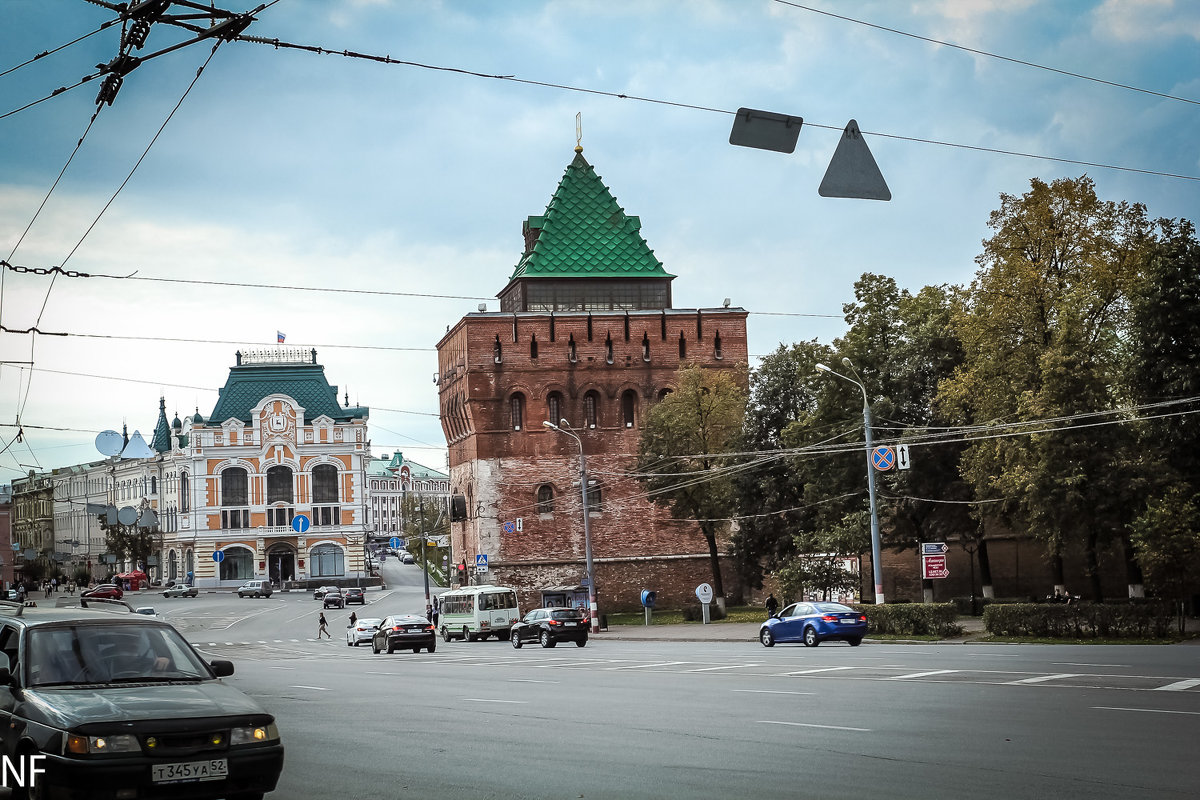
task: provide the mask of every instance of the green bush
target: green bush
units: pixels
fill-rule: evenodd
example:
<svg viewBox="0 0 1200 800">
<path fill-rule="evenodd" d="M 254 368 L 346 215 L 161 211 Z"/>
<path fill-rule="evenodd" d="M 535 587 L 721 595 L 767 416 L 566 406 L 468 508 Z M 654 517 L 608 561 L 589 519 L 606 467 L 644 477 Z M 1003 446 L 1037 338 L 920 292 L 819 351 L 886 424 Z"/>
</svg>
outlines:
<svg viewBox="0 0 1200 800">
<path fill-rule="evenodd" d="M 900 635 L 934 635 L 943 638 L 949 638 L 961 635 L 964 629 L 956 623 L 958 612 L 953 603 L 922 604 L 914 603 L 890 603 L 882 605 L 873 605 L 861 604 L 853 606 L 856 611 L 866 614 L 869 633 Z"/>
<path fill-rule="evenodd" d="M 698 605 L 689 605 L 682 608 L 683 620 L 689 622 L 703 621 L 703 613 L 702 606 Z M 726 613 L 721 608 L 714 603 L 709 605 L 709 617 L 710 621 L 715 621 L 725 619 Z"/>
<path fill-rule="evenodd" d="M 993 635 L 1019 637 L 1084 639 L 1089 638 L 1165 638 L 1171 635 L 1173 612 L 1167 603 L 1102 603 L 1038 604 L 1025 603 L 990 606 L 984 610 L 983 619 L 985 629 Z"/>
</svg>

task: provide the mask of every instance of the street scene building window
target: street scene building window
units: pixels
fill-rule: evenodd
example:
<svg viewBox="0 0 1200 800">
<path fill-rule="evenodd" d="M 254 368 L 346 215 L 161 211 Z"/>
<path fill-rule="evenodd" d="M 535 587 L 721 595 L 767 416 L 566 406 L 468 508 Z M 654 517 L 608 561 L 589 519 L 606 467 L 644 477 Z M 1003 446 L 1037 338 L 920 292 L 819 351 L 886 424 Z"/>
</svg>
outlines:
<svg viewBox="0 0 1200 800">
<path fill-rule="evenodd" d="M 243 467 L 229 467 L 221 472 L 221 506 L 243 506 L 248 505 L 248 473 Z"/>
<path fill-rule="evenodd" d="M 562 418 L 561 414 L 562 410 L 561 395 L 556 392 L 551 392 L 547 399 L 548 420 L 557 426 Z"/>
<path fill-rule="evenodd" d="M 531 337 L 530 344 L 530 359 L 538 359 L 538 345 L 536 335 Z"/>
<path fill-rule="evenodd" d="M 598 422 L 598 394 L 594 391 L 590 391 L 584 396 L 585 418 L 585 423 L 589 429 L 596 429 Z"/>
<path fill-rule="evenodd" d="M 249 549 L 242 547 L 229 547 L 224 550 L 224 558 L 219 564 L 219 574 L 221 580 L 244 580 L 254 577 L 253 568 L 253 554 Z"/>
<path fill-rule="evenodd" d="M 554 495 L 552 486 L 547 484 L 539 487 L 537 491 L 537 504 L 538 512 L 542 514 L 549 514 L 554 512 Z"/>
<path fill-rule="evenodd" d="M 587 499 L 588 513 L 602 513 L 602 488 L 598 485 L 589 487 L 587 493 Z"/>
<path fill-rule="evenodd" d="M 569 335 L 568 348 L 568 358 L 569 362 L 574 363 L 577 361 L 577 353 L 576 344 L 573 338 L 573 334 Z"/>
<path fill-rule="evenodd" d="M 723 359 L 723 355 L 721 339 L 719 331 L 716 331 L 714 338 L 714 358 L 718 360 Z"/>
<path fill-rule="evenodd" d="M 283 502 L 288 503 L 294 502 L 293 489 L 292 470 L 286 466 L 278 465 L 268 468 L 267 473 L 267 503 Z"/>
<path fill-rule="evenodd" d="M 510 409 L 512 430 L 517 431 L 522 430 L 524 410 L 524 395 L 518 392 L 513 394 L 510 400 Z"/>
<path fill-rule="evenodd" d="M 326 464 L 314 466 L 312 473 L 313 477 L 313 503 L 335 503 L 339 502 L 337 477 L 338 473 L 336 466 Z"/>
<path fill-rule="evenodd" d="M 685 337 L 682 331 L 680 333 L 678 345 L 679 356 L 680 360 L 686 359 L 687 355 L 687 346 Z"/>
<path fill-rule="evenodd" d="M 622 420 L 626 428 L 633 428 L 635 423 L 636 399 L 636 392 L 631 389 L 625 391 L 622 395 L 621 405 L 622 411 Z"/>
<path fill-rule="evenodd" d="M 183 471 L 180 475 L 179 502 L 181 512 L 190 512 L 189 485 L 189 475 Z"/>
<path fill-rule="evenodd" d="M 344 553 L 341 548 L 333 544 L 327 543 L 313 548 L 310 553 L 310 568 L 312 577 L 338 577 L 345 574 L 345 562 Z"/>
</svg>

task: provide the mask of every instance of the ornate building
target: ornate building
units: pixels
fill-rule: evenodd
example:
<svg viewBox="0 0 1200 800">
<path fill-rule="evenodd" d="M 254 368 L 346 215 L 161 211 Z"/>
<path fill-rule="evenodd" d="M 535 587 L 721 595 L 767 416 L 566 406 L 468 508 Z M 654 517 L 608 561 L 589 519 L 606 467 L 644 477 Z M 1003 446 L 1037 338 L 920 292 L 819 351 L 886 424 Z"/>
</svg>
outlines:
<svg viewBox="0 0 1200 800">
<path fill-rule="evenodd" d="M 438 344 L 440 412 L 449 449 L 451 490 L 464 498 L 465 517 L 452 525 L 452 550 L 473 573 L 477 555 L 487 556 L 489 571 L 470 580 L 511 585 L 520 591 L 522 604 L 577 603 L 586 596 L 584 532 L 579 474 L 579 450 L 574 439 L 542 425 L 565 419 L 580 438 L 594 483 L 589 489 L 589 523 L 600 610 L 638 607 L 640 589 L 655 589 L 665 605 L 684 605 L 698 584 L 713 580 L 705 541 L 696 524 L 672 519 L 665 508 L 652 504 L 632 475 L 645 411 L 673 388 L 678 368 L 686 363 L 717 370 L 745 367 L 747 361 L 746 312 L 739 308 L 671 309 L 671 280 L 641 235 L 639 218 L 625 213 L 578 148 L 543 215 L 528 217 L 523 226 L 525 250 L 500 297 L 502 311 L 473 313 L 456 322 Z M 738 592 L 733 569 L 723 571 L 727 594 Z"/>
</svg>

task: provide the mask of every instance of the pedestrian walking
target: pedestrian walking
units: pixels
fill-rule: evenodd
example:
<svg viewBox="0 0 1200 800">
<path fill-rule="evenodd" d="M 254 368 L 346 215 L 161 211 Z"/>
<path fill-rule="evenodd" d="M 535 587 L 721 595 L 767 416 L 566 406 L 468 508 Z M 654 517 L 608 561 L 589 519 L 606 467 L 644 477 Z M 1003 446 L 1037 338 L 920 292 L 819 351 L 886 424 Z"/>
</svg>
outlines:
<svg viewBox="0 0 1200 800">
<path fill-rule="evenodd" d="M 349 618 L 349 627 L 354 627 L 358 619 L 356 613 L 352 611 Z"/>
<path fill-rule="evenodd" d="M 331 639 L 333 639 L 327 628 L 327 620 L 322 610 L 319 615 L 319 622 L 318 639 L 321 639 L 322 634 Z"/>
<path fill-rule="evenodd" d="M 440 613 L 440 602 L 438 596 L 434 595 L 432 599 L 432 622 L 435 628 L 439 625 L 438 624 Z"/>
<path fill-rule="evenodd" d="M 768 596 L 765 602 L 765 607 L 768 612 L 769 616 L 773 617 L 778 609 L 778 601 L 771 592 Z"/>
</svg>

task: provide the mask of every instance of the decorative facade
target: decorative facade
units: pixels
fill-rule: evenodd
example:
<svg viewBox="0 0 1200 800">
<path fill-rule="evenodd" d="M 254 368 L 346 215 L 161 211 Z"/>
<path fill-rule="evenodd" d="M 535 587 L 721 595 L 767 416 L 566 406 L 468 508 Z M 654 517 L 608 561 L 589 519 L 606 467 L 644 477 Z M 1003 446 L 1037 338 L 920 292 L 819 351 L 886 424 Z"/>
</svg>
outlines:
<svg viewBox="0 0 1200 800">
<path fill-rule="evenodd" d="M 515 586 L 525 607 L 549 602 L 577 604 L 587 593 L 579 446 L 585 451 L 591 483 L 588 497 L 589 525 L 600 610 L 637 608 L 641 589 L 657 590 L 662 603 L 678 606 L 687 603 L 697 585 L 713 580 L 706 543 L 696 523 L 671 519 L 668 510 L 651 502 L 634 476 L 639 435 L 648 409 L 674 387 L 678 368 L 686 364 L 716 370 L 744 368 L 747 362 L 746 311 L 739 308 L 670 309 L 672 279 L 641 236 L 639 219 L 624 212 L 578 148 L 544 213 L 524 222 L 525 251 L 500 296 L 502 312 L 470 313 L 452 326 L 438 344 L 440 412 L 449 449 L 451 490 L 462 497 L 466 516 L 452 525 L 452 552 L 473 574 L 477 555 L 487 556 L 488 574 L 471 575 L 470 580 Z M 542 424 L 565 420 L 581 442 Z M 727 593 L 737 592 L 735 571 L 722 567 Z"/>
<path fill-rule="evenodd" d="M 426 503 L 432 503 L 449 513 L 450 480 L 448 475 L 405 458 L 401 451 L 371 460 L 368 470 L 372 537 L 379 539 L 395 535 L 403 537 L 406 500 L 413 496 L 421 496 Z"/>
</svg>

